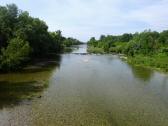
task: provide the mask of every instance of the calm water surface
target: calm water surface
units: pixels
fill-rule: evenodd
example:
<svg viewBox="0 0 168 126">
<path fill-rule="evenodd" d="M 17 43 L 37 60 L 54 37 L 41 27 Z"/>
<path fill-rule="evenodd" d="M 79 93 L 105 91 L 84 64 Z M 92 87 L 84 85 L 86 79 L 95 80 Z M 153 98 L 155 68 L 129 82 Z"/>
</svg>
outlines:
<svg viewBox="0 0 168 126">
<path fill-rule="evenodd" d="M 140 67 L 132 66 L 121 60 L 118 56 L 112 55 L 82 55 L 76 53 L 86 53 L 86 45 L 82 45 L 74 53 L 68 54 L 64 54 L 57 58 L 54 65 L 46 67 L 42 66 L 34 70 L 33 66 L 27 69 L 23 72 L 10 74 L 0 74 L 0 126 L 168 126 L 168 75 Z M 48 86 L 44 87 L 39 87 L 40 83 L 48 83 Z"/>
</svg>

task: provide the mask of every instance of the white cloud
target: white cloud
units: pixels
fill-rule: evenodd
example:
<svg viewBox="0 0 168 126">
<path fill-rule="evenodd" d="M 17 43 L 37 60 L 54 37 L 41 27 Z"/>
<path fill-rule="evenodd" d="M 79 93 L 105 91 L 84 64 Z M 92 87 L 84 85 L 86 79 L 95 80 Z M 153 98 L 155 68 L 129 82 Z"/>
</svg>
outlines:
<svg viewBox="0 0 168 126">
<path fill-rule="evenodd" d="M 64 35 L 68 36 L 72 36 L 85 41 L 89 39 L 89 37 L 93 36 L 97 36 L 97 37 L 101 34 L 120 34 L 126 32 L 132 32 L 141 31 L 150 28 L 154 30 L 162 30 L 168 28 L 168 0 L 49 0 L 51 1 L 45 0 L 36 1 L 32 0 L 23 1 L 13 0 L 0 0 L 0 4 L 11 3 L 15 3 L 24 10 L 28 10 L 33 16 L 41 18 L 46 21 L 49 26 L 50 30 L 54 30 L 61 29 Z"/>
<path fill-rule="evenodd" d="M 161 30 L 167 28 L 168 28 L 168 22 L 167 24 L 168 18 L 168 0 L 164 0 L 154 5 L 148 6 L 142 9 L 137 10 L 131 13 L 130 16 L 131 17 L 134 19 L 148 23 L 151 27 L 152 29 Z"/>
</svg>

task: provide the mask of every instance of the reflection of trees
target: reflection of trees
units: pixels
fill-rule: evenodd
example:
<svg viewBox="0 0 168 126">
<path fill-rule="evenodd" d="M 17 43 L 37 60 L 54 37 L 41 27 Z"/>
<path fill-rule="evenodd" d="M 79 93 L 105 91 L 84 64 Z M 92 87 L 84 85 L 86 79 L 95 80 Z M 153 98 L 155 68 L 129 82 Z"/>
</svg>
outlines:
<svg viewBox="0 0 168 126">
<path fill-rule="evenodd" d="M 39 83 L 34 81 L 26 82 L 11 83 L 9 82 L 1 81 L 0 84 L 0 108 L 7 107 L 7 106 L 11 106 L 19 104 L 22 101 L 27 99 L 31 100 L 30 99 L 36 96 L 37 97 L 41 96 L 40 95 L 40 91 L 41 93 L 44 89 L 44 84 L 37 84 Z"/>
<path fill-rule="evenodd" d="M 168 93 L 167 91 L 168 81 L 168 77 L 166 76 L 163 77 L 162 86 L 162 90 L 166 90 L 166 93 Z"/>
<path fill-rule="evenodd" d="M 161 83 L 161 86 L 159 91 L 160 97 L 160 98 L 166 105 L 167 107 L 168 103 L 168 98 L 167 100 L 168 94 L 168 77 L 167 76 L 163 76 Z"/>
<path fill-rule="evenodd" d="M 135 78 L 141 79 L 141 80 L 145 81 L 149 81 L 153 75 L 153 71 L 150 69 L 138 66 L 136 66 L 130 65 L 130 67 Z"/>
<path fill-rule="evenodd" d="M 41 95 L 44 89 L 47 88 L 48 84 L 48 81 L 51 76 L 53 71 L 55 71 L 55 69 L 59 68 L 61 60 L 61 56 L 59 55 L 55 56 L 53 57 L 55 58 L 41 59 L 39 60 L 34 62 L 33 65 L 29 66 L 22 71 L 14 73 L 12 73 L 0 74 L 0 108 L 7 107 L 7 106 L 16 105 L 25 100 L 30 100 L 33 98 L 41 97 Z"/>
</svg>

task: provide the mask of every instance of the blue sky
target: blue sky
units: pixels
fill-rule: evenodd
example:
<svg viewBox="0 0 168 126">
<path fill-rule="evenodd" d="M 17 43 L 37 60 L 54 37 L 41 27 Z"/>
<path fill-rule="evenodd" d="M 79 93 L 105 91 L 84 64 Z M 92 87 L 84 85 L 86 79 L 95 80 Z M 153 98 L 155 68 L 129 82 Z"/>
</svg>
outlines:
<svg viewBox="0 0 168 126">
<path fill-rule="evenodd" d="M 108 34 L 121 34 L 127 32 L 133 33 L 137 31 L 139 32 L 146 29 L 150 29 L 160 31 L 168 29 L 168 0 L 0 0 L 0 5 L 5 5 L 11 3 L 17 4 L 19 8 L 23 10 L 27 10 L 30 14 L 30 15 L 34 17 L 38 17 L 43 20 L 48 24 L 50 31 L 61 30 L 63 34 L 67 37 L 73 37 L 78 39 L 82 41 L 87 41 L 90 37 L 94 36 L 98 39 L 101 34 L 107 35 Z"/>
</svg>

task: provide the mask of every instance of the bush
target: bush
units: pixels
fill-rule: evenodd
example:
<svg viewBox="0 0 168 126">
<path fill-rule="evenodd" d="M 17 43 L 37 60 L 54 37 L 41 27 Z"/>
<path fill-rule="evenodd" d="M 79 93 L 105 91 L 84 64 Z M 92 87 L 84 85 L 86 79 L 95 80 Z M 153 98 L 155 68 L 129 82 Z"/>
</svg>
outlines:
<svg viewBox="0 0 168 126">
<path fill-rule="evenodd" d="M 162 53 L 158 53 L 158 54 L 148 56 L 142 55 L 136 55 L 133 57 L 129 57 L 128 63 L 129 61 L 129 63 L 137 65 L 150 67 L 160 69 L 163 71 L 166 71 L 167 73 L 168 69 L 168 59 L 167 55 Z"/>
<path fill-rule="evenodd" d="M 90 53 L 102 54 L 105 53 L 103 49 L 101 48 L 90 46 L 92 47 L 90 47 L 86 50 Z"/>
<path fill-rule="evenodd" d="M 2 54 L 0 58 L 0 67 L 1 69 L 6 71 L 15 70 L 21 67 L 20 65 L 26 60 L 28 59 L 28 56 L 30 52 L 30 48 L 29 43 L 19 38 L 13 38 L 15 39 L 11 39 L 6 49 L 3 48 L 2 50 Z"/>
</svg>

